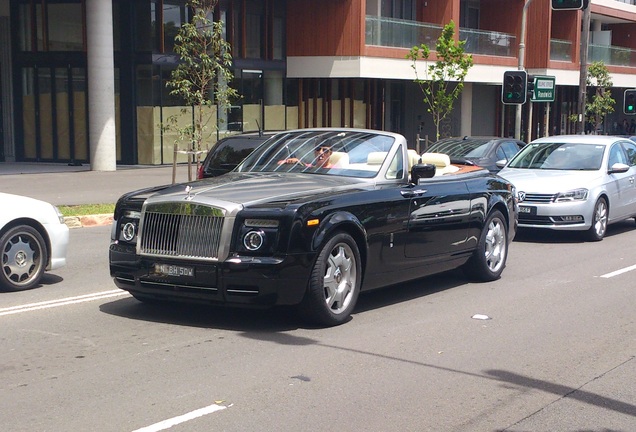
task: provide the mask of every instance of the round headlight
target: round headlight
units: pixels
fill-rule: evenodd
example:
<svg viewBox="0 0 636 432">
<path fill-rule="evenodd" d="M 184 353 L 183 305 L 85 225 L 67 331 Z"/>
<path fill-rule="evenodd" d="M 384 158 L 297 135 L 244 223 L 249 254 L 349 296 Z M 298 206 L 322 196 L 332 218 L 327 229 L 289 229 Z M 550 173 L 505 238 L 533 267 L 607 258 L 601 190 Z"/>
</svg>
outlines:
<svg viewBox="0 0 636 432">
<path fill-rule="evenodd" d="M 124 239 L 124 240 L 129 241 L 133 240 L 136 230 L 136 226 L 135 224 L 131 222 L 127 222 L 122 228 L 122 235 Z"/>
<path fill-rule="evenodd" d="M 252 251 L 256 251 L 263 246 L 265 237 L 263 231 L 250 231 L 244 236 L 243 243 L 246 249 Z"/>
</svg>

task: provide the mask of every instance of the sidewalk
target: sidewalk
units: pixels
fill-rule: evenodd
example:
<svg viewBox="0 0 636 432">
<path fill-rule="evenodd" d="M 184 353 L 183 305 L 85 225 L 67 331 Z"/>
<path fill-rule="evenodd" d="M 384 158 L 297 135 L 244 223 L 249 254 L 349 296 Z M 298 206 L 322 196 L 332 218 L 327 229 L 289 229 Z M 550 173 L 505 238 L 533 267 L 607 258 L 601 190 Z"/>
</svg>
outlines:
<svg viewBox="0 0 636 432">
<path fill-rule="evenodd" d="M 79 166 L 71 166 L 64 164 L 30 163 L 18 163 L 0 162 L 0 192 L 10 193 L 39 199 L 57 205 L 106 204 L 115 203 L 122 194 L 138 189 L 172 183 L 172 165 L 152 166 L 117 166 L 117 170 L 109 172 L 91 171 L 89 165 Z M 187 164 L 178 164 L 176 171 L 176 183 L 188 181 Z M 89 218 L 79 222 L 82 226 L 106 224 L 111 222 L 100 217 L 96 223 Z M 69 226 L 77 226 L 76 222 L 68 221 Z M 193 177 L 196 175 L 193 168 Z"/>
</svg>

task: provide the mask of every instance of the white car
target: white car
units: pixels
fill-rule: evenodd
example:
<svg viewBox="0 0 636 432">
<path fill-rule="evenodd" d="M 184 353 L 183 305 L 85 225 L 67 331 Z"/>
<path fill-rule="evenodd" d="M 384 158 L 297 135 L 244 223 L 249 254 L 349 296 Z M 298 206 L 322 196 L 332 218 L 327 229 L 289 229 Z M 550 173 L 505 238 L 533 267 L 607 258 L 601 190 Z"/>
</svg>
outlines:
<svg viewBox="0 0 636 432">
<path fill-rule="evenodd" d="M 585 231 L 588 239 L 592 241 L 599 241 L 605 236 L 608 224 L 636 217 L 636 143 L 626 138 L 594 135 L 565 135 L 537 139 L 526 146 L 499 172 L 500 176 L 512 182 L 517 190 L 519 205 L 519 227 Z"/>
<path fill-rule="evenodd" d="M 69 237 L 69 230 L 60 212 L 56 207 L 49 203 L 31 198 L 10 194 L 0 193 L 0 263 L 1 267 L 0 278 L 0 290 L 13 291 L 28 289 L 37 286 L 45 270 L 53 270 L 66 265 L 66 254 Z"/>
</svg>

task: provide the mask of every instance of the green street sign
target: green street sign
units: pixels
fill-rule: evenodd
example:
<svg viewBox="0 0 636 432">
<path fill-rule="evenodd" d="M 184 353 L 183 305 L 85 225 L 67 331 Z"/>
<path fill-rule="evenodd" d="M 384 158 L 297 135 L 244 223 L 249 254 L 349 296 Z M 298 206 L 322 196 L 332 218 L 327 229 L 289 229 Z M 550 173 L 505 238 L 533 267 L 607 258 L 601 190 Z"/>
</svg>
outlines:
<svg viewBox="0 0 636 432">
<path fill-rule="evenodd" d="M 534 76 L 534 88 L 533 95 L 530 102 L 554 102 L 555 98 L 555 89 L 556 89 L 554 76 Z"/>
</svg>

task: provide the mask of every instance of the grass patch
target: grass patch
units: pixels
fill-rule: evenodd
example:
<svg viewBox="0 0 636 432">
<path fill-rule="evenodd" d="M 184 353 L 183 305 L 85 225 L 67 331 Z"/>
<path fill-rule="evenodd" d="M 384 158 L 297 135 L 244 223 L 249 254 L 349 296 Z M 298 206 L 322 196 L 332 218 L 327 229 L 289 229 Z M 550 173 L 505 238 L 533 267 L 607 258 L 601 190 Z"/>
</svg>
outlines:
<svg viewBox="0 0 636 432">
<path fill-rule="evenodd" d="M 86 204 L 84 205 L 65 205 L 57 206 L 63 216 L 81 216 L 99 214 L 111 214 L 114 212 L 115 204 Z"/>
</svg>

